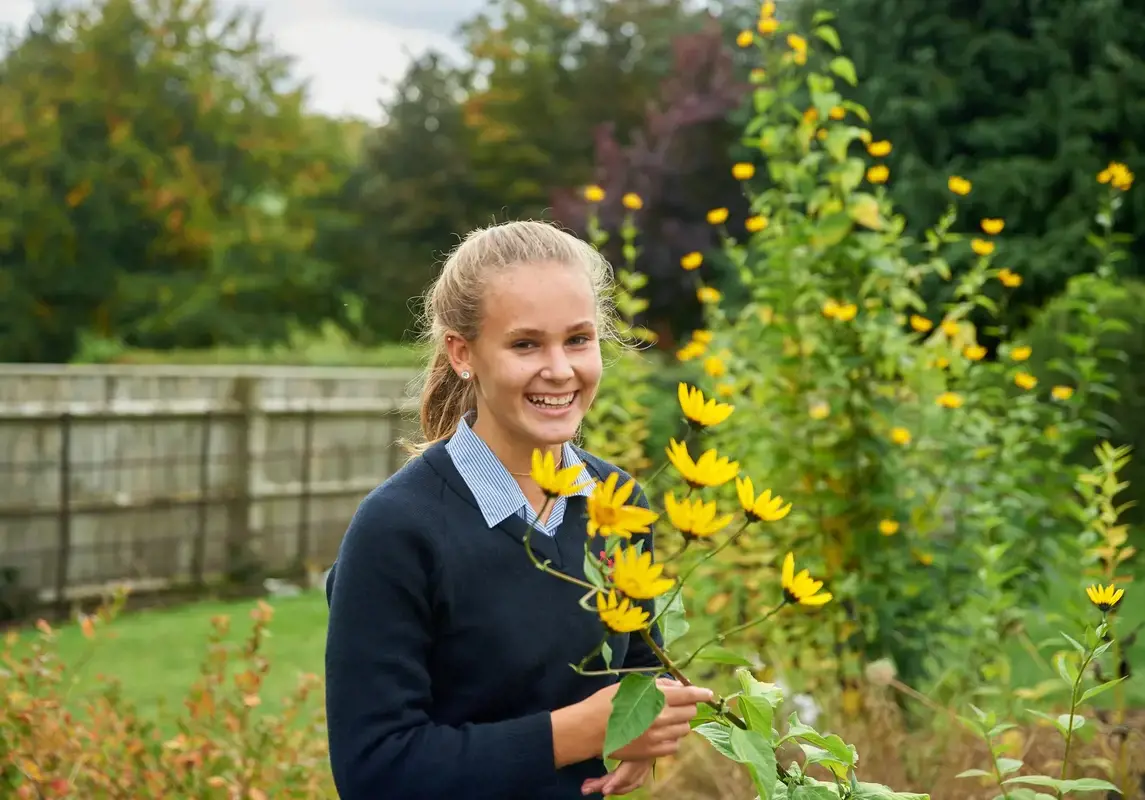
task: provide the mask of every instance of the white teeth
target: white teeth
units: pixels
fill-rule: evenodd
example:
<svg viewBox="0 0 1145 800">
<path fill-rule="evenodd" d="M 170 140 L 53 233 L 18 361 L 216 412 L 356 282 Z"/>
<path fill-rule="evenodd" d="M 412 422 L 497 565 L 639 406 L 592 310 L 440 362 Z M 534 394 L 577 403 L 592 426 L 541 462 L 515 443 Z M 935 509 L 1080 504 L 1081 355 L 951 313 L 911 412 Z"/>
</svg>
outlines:
<svg viewBox="0 0 1145 800">
<path fill-rule="evenodd" d="M 569 406 L 575 397 L 575 393 L 556 396 L 552 395 L 531 395 L 527 396 L 528 400 L 535 405 L 553 408 L 561 408 Z"/>
</svg>

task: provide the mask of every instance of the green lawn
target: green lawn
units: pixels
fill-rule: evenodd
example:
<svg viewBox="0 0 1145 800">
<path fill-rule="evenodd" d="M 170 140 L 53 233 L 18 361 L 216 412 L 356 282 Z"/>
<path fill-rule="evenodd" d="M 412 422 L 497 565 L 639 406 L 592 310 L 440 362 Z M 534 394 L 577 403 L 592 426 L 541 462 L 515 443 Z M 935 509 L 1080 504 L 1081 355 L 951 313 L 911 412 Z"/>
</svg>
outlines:
<svg viewBox="0 0 1145 800">
<path fill-rule="evenodd" d="M 252 624 L 250 613 L 256 601 L 238 602 L 203 602 L 172 609 L 145 610 L 126 614 L 109 626 L 115 638 L 99 635 L 93 642 L 84 638 L 76 625 L 66 625 L 58 631 L 58 651 L 67 665 L 82 664 L 70 696 L 77 705 L 87 693 L 100 688 L 99 675 L 120 679 L 125 698 L 135 703 L 141 714 L 155 719 L 165 708 L 181 709 L 181 703 L 197 677 L 206 653 L 212 617 L 225 614 L 232 620 L 228 642 L 240 643 L 250 632 Z M 262 693 L 265 708 L 271 710 L 296 687 L 299 675 L 306 672 L 322 675 L 327 611 L 323 593 L 312 592 L 296 597 L 267 600 L 275 612 L 263 650 L 271 665 Z M 24 638 L 39 635 L 33 631 L 24 634 Z"/>
</svg>

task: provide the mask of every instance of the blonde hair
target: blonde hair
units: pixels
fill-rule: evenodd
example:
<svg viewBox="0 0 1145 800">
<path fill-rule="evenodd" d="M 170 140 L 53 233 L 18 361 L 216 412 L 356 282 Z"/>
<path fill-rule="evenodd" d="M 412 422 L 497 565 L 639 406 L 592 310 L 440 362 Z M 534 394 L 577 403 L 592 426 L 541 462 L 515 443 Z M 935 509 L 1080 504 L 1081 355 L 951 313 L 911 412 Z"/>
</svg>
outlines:
<svg viewBox="0 0 1145 800">
<path fill-rule="evenodd" d="M 601 340 L 616 340 L 615 311 L 611 300 L 613 272 L 608 262 L 593 246 L 549 223 L 533 221 L 514 221 L 474 230 L 452 251 L 424 299 L 425 335 L 432 349 L 423 378 L 420 400 L 420 428 L 423 442 L 406 446 L 411 453 L 423 452 L 430 445 L 451 435 L 464 415 L 476 408 L 476 394 L 472 382 L 461 379 L 450 364 L 445 337 L 452 331 L 471 342 L 479 336 L 483 315 L 483 301 L 489 279 L 511 266 L 552 262 L 584 268 L 590 280 L 596 301 L 598 335 Z"/>
</svg>

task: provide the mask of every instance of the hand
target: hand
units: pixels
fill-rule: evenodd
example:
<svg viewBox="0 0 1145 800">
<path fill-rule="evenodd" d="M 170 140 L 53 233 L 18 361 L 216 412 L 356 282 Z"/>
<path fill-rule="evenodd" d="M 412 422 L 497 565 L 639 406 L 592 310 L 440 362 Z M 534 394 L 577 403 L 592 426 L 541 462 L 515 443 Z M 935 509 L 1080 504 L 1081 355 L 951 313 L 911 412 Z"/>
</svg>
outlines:
<svg viewBox="0 0 1145 800">
<path fill-rule="evenodd" d="M 673 679 L 663 678 L 657 680 L 657 685 L 665 697 L 666 703 L 660 714 L 645 733 L 608 757 L 625 762 L 649 761 L 662 756 L 671 755 L 677 752 L 679 741 L 692 731 L 690 723 L 698 711 L 698 703 L 712 700 L 713 694 L 709 689 L 693 686 L 686 686 Z"/>
<path fill-rule="evenodd" d="M 622 761 L 613 772 L 602 777 L 588 780 L 582 784 L 582 794 L 586 795 L 596 793 L 600 793 L 606 796 L 628 794 L 641 787 L 646 781 L 650 775 L 655 762 L 651 760 L 645 761 Z"/>
</svg>

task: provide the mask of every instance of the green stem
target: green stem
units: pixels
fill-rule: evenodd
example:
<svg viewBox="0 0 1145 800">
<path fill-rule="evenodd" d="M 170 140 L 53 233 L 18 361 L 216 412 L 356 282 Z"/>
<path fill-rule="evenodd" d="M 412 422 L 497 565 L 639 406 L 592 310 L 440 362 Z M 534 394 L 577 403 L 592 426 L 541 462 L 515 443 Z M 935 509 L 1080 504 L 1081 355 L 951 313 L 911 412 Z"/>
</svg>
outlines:
<svg viewBox="0 0 1145 800">
<path fill-rule="evenodd" d="M 1074 728 L 1073 723 L 1077 706 L 1079 702 L 1079 692 L 1087 668 L 1094 657 L 1095 649 L 1091 648 L 1082 662 L 1072 688 L 1070 709 L 1065 738 L 1065 745 L 1060 778 L 1063 782 L 1067 777 L 1073 737 Z M 1063 793 L 1059 787 L 1057 794 L 1059 800 L 1063 797 Z"/>
<path fill-rule="evenodd" d="M 645 627 L 640 633 L 643 640 L 661 662 L 664 668 L 683 685 L 688 686 L 694 685 L 682 671 L 682 666 L 675 665 L 669 656 L 655 641 L 651 635 L 650 628 Z M 713 708 L 722 716 L 730 722 L 743 730 L 747 730 L 746 722 L 733 712 L 726 708 L 726 701 L 720 695 L 713 693 L 713 698 L 707 704 Z"/>
<path fill-rule="evenodd" d="M 596 592 L 600 590 L 591 584 L 559 571 L 551 567 L 548 562 L 542 562 L 538 559 L 531 546 L 531 536 L 536 527 L 531 520 L 523 538 L 524 545 L 529 559 L 537 569 L 592 592 Z M 546 496 L 545 501 L 536 516 L 539 520 L 546 512 L 553 498 Z"/>
<path fill-rule="evenodd" d="M 707 647 L 713 644 L 721 643 L 729 637 L 762 623 L 774 616 L 777 612 L 788 604 L 786 598 L 781 603 L 764 615 L 729 629 L 711 638 L 703 643 L 679 665 L 679 669 L 685 668 Z"/>
<path fill-rule="evenodd" d="M 991 756 L 992 766 L 999 789 L 1003 800 L 1011 800 L 1007 788 L 1004 783 L 1004 777 L 1001 772 L 997 756 L 994 750 L 993 744 L 989 736 L 988 732 L 984 732 L 983 737 L 986 743 Z"/>
<path fill-rule="evenodd" d="M 653 620 L 651 624 L 655 625 L 680 593 L 686 582 L 699 566 L 712 558 L 728 546 L 751 525 L 753 521 L 748 517 L 740 529 L 726 538 L 721 544 L 711 550 L 695 563 L 677 580 L 675 589 L 667 602 Z"/>
</svg>

